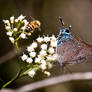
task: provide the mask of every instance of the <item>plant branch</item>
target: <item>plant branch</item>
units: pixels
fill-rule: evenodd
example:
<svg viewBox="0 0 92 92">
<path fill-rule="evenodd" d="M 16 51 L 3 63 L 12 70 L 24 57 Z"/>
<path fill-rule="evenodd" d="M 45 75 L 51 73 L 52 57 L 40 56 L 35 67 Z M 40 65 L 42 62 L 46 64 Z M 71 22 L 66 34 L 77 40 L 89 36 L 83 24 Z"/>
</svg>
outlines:
<svg viewBox="0 0 92 92">
<path fill-rule="evenodd" d="M 26 92 L 38 89 L 39 88 L 43 88 L 44 87 L 53 85 L 61 83 L 68 82 L 74 80 L 92 80 L 92 72 L 87 72 L 83 73 L 76 73 L 63 75 L 51 78 L 50 78 L 40 81 L 29 84 L 23 86 L 15 90 L 11 90 L 11 92 Z M 3 92 L 5 91 L 0 91 Z"/>
<path fill-rule="evenodd" d="M 16 40 L 15 44 L 17 51 L 18 57 L 20 57 L 19 47 L 18 46 L 18 42 Z"/>
<path fill-rule="evenodd" d="M 7 86 L 17 79 L 20 73 L 19 71 L 16 75 L 17 76 L 15 76 L 9 81 L 3 85 L 1 89 L 5 88 Z"/>
<path fill-rule="evenodd" d="M 73 80 L 88 80 L 92 79 L 92 72 L 89 72 L 85 73 L 76 73 L 72 74 L 62 75 L 57 77 L 51 78 L 44 80 L 33 83 L 26 85 L 16 90 L 19 90 L 17 92 L 21 90 L 21 92 L 25 92 L 34 90 L 40 88 L 52 85 L 59 83 L 67 82 Z"/>
<path fill-rule="evenodd" d="M 19 42 L 15 41 L 15 45 L 17 50 L 18 57 L 18 61 L 20 70 L 19 71 L 16 75 L 17 76 L 15 76 L 9 81 L 3 85 L 1 89 L 5 88 L 6 87 L 14 81 L 19 78 L 20 75 L 22 71 L 20 58 L 20 54 L 19 50 L 18 43 Z"/>
</svg>

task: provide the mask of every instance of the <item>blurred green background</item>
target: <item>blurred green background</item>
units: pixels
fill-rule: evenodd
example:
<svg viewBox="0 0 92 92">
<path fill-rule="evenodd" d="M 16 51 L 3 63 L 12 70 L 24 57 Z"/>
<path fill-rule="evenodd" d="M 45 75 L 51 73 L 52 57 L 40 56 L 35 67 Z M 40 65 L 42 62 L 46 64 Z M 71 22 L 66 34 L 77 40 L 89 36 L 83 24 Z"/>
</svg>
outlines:
<svg viewBox="0 0 92 92">
<path fill-rule="evenodd" d="M 37 36 L 40 35 L 44 34 L 47 35 L 55 34 L 57 36 L 59 32 L 61 26 L 58 17 L 61 16 L 66 24 L 68 25 L 71 24 L 72 26 L 72 33 L 80 38 L 87 43 L 92 45 L 92 0 L 0 0 L 0 57 L 4 56 L 5 55 L 14 48 L 13 46 L 6 35 L 3 22 L 1 21 L 4 19 L 9 19 L 9 17 L 15 15 L 13 16 L 17 17 L 21 14 L 26 15 L 28 20 L 30 15 L 31 16 L 41 21 L 41 31 L 40 33 L 36 32 L 32 38 L 32 39 L 36 39 Z M 92 81 L 72 81 L 66 83 L 54 85 L 54 86 L 47 87 L 33 91 L 34 92 L 83 92 L 92 92 Z M 0 77 L 6 82 L 12 78 L 16 73 L 18 70 L 17 57 L 15 56 L 12 60 L 8 60 L 8 61 L 2 64 L 0 64 Z M 17 88 L 23 85 L 46 78 L 44 75 L 43 77 L 41 73 L 39 73 L 34 77 L 36 78 L 31 79 L 31 78 L 27 76 L 18 80 L 7 87 L 10 88 Z M 73 65 L 68 67 L 75 73 L 76 72 L 81 72 L 92 71 L 92 59 L 91 61 L 81 64 Z M 54 66 L 52 70 L 50 70 L 51 72 L 51 77 L 60 75 L 62 74 L 61 71 L 60 65 L 57 63 L 56 63 L 52 66 Z M 25 41 L 20 42 L 20 47 L 24 45 L 28 45 L 30 44 L 32 40 L 29 39 L 29 40 L 25 42 Z"/>
</svg>

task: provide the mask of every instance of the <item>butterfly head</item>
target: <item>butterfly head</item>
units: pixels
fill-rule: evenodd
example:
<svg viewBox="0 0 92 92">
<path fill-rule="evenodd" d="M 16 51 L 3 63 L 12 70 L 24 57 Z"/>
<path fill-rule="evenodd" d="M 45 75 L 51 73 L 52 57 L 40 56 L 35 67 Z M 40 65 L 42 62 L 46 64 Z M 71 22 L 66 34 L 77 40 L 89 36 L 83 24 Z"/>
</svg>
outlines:
<svg viewBox="0 0 92 92">
<path fill-rule="evenodd" d="M 58 39 L 58 43 L 57 44 L 59 45 L 63 42 L 67 40 L 67 39 L 71 37 L 71 24 L 69 27 L 65 27 L 64 23 L 61 17 L 60 18 L 60 19 L 62 27 L 60 30 L 59 36 Z"/>
<path fill-rule="evenodd" d="M 62 28 L 60 31 L 60 35 L 64 35 L 67 36 L 71 35 L 71 33 L 70 29 L 66 28 Z"/>
</svg>

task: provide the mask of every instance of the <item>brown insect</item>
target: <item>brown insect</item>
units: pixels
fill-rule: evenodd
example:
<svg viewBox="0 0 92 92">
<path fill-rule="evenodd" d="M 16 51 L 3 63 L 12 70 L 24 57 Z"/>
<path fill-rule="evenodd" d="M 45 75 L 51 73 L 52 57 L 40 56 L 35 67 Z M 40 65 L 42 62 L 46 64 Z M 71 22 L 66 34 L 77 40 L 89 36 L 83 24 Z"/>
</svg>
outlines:
<svg viewBox="0 0 92 92">
<path fill-rule="evenodd" d="M 29 36 L 31 33 L 35 31 L 35 29 L 39 28 L 37 29 L 42 30 L 40 28 L 41 24 L 39 20 L 35 20 L 35 19 L 31 17 L 32 20 L 31 20 L 27 26 L 25 31 L 26 31 Z"/>
</svg>

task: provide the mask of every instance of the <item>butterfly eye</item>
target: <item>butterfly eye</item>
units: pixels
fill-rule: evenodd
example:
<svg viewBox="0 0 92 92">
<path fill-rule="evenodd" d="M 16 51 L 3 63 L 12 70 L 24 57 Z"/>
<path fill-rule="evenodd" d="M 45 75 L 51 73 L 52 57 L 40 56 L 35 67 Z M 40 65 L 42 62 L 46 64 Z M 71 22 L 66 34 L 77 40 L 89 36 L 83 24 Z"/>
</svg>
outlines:
<svg viewBox="0 0 92 92">
<path fill-rule="evenodd" d="M 70 32 L 67 28 L 65 32 L 68 33 Z"/>
</svg>

